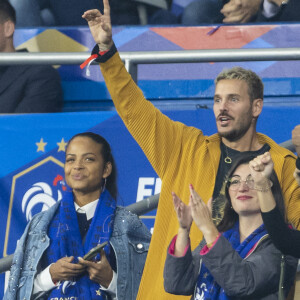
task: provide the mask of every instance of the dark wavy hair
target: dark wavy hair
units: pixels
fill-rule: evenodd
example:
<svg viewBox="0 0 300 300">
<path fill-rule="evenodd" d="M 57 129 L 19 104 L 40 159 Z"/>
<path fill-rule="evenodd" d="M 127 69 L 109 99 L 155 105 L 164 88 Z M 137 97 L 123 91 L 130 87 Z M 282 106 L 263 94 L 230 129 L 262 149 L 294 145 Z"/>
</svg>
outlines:
<svg viewBox="0 0 300 300">
<path fill-rule="evenodd" d="M 230 184 L 229 180 L 233 175 L 235 171 L 240 165 L 249 163 L 253 159 L 258 155 L 251 154 L 241 154 L 237 160 L 234 163 L 232 167 L 229 171 L 224 182 L 225 186 L 225 200 L 224 215 L 221 221 L 217 227 L 220 232 L 223 232 L 230 229 L 235 224 L 239 217 L 237 213 L 232 209 L 231 204 L 231 200 L 229 194 L 229 188 Z M 273 183 L 271 190 L 273 194 L 276 204 L 284 218 L 285 217 L 285 213 L 284 200 L 281 188 L 276 174 L 274 170 L 271 175 L 270 179 Z"/>
<path fill-rule="evenodd" d="M 105 187 L 110 193 L 112 197 L 116 200 L 118 195 L 117 182 L 117 170 L 116 166 L 115 161 L 112 154 L 110 145 L 109 144 L 105 138 L 95 133 L 91 132 L 82 132 L 84 133 L 79 133 L 73 136 L 68 142 L 66 149 L 67 150 L 70 143 L 73 140 L 77 137 L 87 137 L 91 139 L 98 144 L 102 145 L 101 150 L 101 154 L 103 158 L 105 164 L 109 162 L 110 162 L 112 166 L 112 170 L 111 174 L 107 177 L 106 185 Z M 104 179 L 102 184 L 103 186 L 104 184 Z"/>
</svg>

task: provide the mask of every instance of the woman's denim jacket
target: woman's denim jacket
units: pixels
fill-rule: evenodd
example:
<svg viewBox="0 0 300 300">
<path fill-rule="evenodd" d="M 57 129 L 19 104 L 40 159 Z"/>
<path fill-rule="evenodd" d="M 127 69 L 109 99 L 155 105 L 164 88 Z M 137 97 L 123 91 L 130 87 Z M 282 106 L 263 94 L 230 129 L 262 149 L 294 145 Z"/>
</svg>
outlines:
<svg viewBox="0 0 300 300">
<path fill-rule="evenodd" d="M 117 299 L 132 300 L 136 298 L 149 246 L 151 235 L 147 228 L 139 219 L 136 215 L 121 207 L 117 207 L 115 216 L 114 227 L 110 242 L 115 252 L 117 264 Z M 22 236 L 17 245 L 12 264 L 8 287 L 4 296 L 3 300 L 27 300 L 31 299 L 34 279 L 37 274 L 39 263 L 50 242 L 47 232 L 48 226 L 59 206 L 58 202 L 47 210 L 36 215 L 33 218 L 28 224 Z"/>
</svg>

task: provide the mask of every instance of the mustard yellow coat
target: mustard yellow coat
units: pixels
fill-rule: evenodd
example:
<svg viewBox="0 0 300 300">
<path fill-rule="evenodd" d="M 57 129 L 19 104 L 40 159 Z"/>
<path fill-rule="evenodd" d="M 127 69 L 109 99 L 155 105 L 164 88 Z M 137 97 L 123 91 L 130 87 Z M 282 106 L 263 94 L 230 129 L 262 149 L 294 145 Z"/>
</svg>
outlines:
<svg viewBox="0 0 300 300">
<path fill-rule="evenodd" d="M 205 202 L 212 196 L 220 157 L 220 137 L 216 134 L 209 136 L 203 135 L 202 131 L 196 128 L 187 126 L 179 122 L 174 122 L 164 115 L 144 98 L 142 91 L 138 88 L 126 70 L 117 52 L 113 57 L 106 62 L 99 65 L 115 106 L 124 123 L 145 154 L 162 181 L 162 186 L 153 235 L 137 299 L 145 300 L 186 299 L 191 297 L 176 296 L 165 293 L 163 286 L 163 269 L 168 245 L 178 229 L 178 222 L 173 206 L 171 192 L 174 191 L 187 204 L 189 197 L 189 183 L 193 185 Z M 294 154 L 278 145 L 265 135 L 258 134 L 258 138 L 261 144 L 268 143 L 271 148 L 270 152 L 274 163 L 276 172 L 284 194 L 288 220 L 299 229 L 300 209 L 300 189 L 293 176 L 295 168 L 295 158 Z M 202 238 L 202 234 L 196 227 L 192 225 L 191 234 L 192 248 L 196 247 Z"/>
</svg>

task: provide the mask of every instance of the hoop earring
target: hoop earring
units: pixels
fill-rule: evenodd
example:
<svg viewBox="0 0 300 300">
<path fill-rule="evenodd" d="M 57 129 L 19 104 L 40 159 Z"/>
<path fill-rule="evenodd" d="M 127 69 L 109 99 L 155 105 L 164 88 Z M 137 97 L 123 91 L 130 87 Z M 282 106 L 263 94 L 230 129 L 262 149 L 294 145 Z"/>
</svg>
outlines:
<svg viewBox="0 0 300 300">
<path fill-rule="evenodd" d="M 104 192 L 106 187 L 107 178 L 104 178 L 104 183 L 102 187 L 102 192 Z"/>
</svg>

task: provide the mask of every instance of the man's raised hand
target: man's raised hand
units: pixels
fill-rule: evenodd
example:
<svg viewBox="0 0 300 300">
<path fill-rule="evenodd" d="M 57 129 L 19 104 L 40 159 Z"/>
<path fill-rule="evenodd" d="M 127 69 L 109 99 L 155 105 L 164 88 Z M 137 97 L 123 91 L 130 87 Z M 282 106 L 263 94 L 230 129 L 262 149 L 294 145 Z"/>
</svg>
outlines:
<svg viewBox="0 0 300 300">
<path fill-rule="evenodd" d="M 100 51 L 104 51 L 108 50 L 112 47 L 113 43 L 112 36 L 112 29 L 110 15 L 110 8 L 108 0 L 103 0 L 104 7 L 104 11 L 103 15 L 99 10 L 95 9 L 86 11 L 82 16 L 88 23 L 90 30 L 95 41 L 98 44 Z"/>
</svg>

